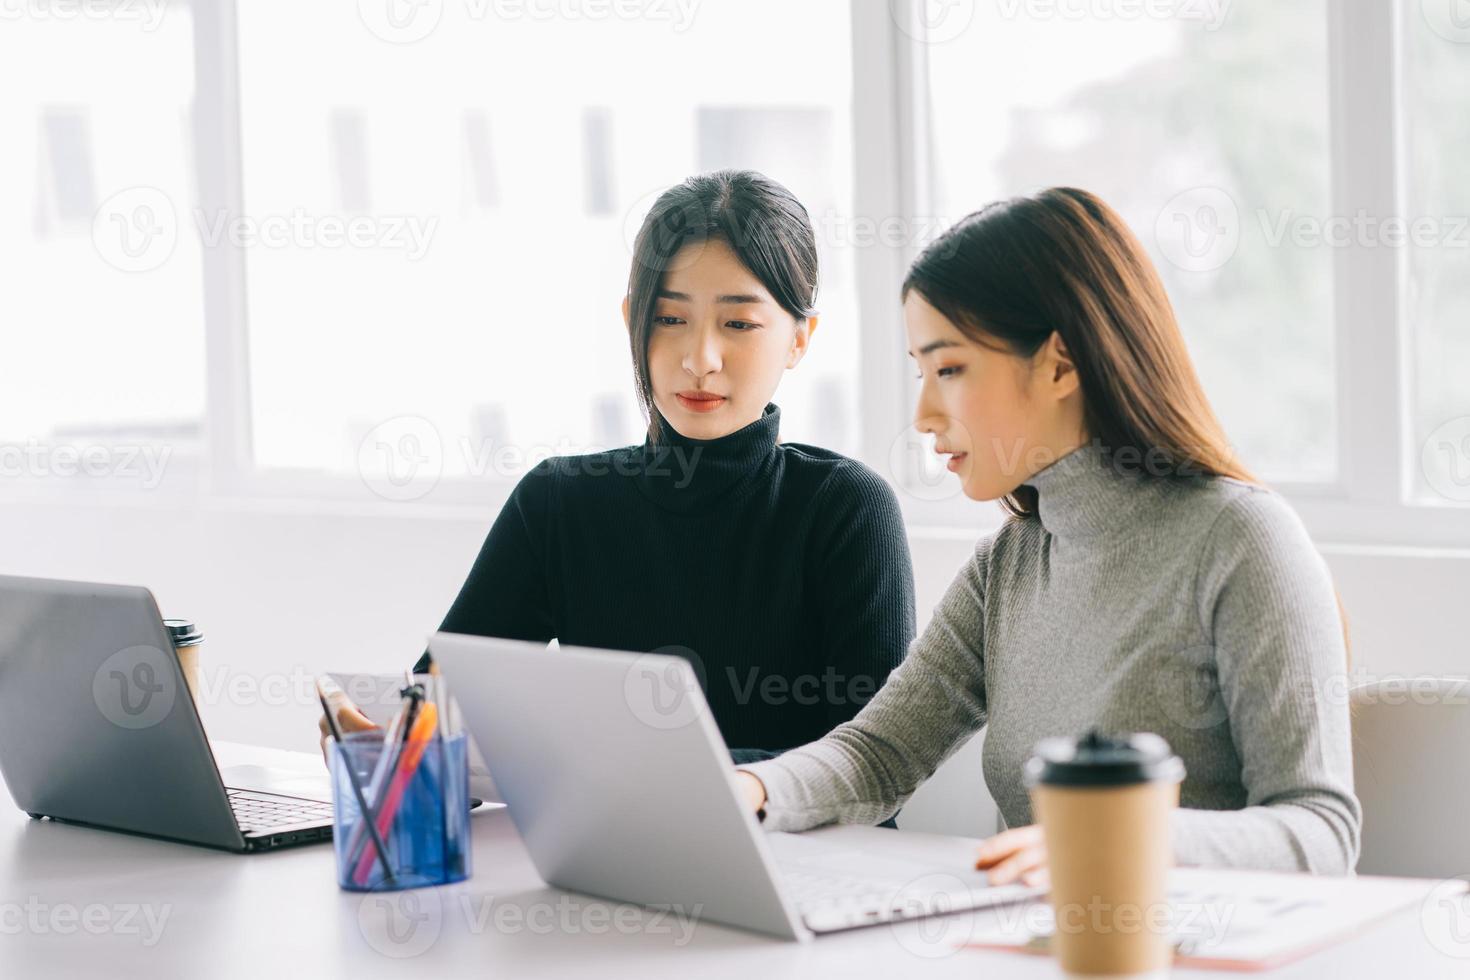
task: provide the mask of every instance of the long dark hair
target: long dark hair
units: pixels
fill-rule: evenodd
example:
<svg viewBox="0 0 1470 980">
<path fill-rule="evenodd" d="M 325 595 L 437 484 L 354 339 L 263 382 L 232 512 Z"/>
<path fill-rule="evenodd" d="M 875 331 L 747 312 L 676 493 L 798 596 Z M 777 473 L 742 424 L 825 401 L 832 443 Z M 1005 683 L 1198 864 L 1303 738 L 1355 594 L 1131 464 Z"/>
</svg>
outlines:
<svg viewBox="0 0 1470 980">
<path fill-rule="evenodd" d="M 814 232 L 807 210 L 787 188 L 762 174 L 747 170 L 723 170 L 693 176 L 664 192 L 653 204 L 636 237 L 628 287 L 628 329 L 638 397 L 648 423 L 649 439 L 658 443 L 664 436 L 654 402 L 648 364 L 648 350 L 653 314 L 665 274 L 672 269 L 678 253 L 688 245 L 719 241 L 727 245 L 784 310 L 798 320 L 813 316 L 818 282 L 818 258 Z"/>
<path fill-rule="evenodd" d="M 1224 476 L 1264 486 L 1236 457 L 1198 379 L 1173 310 L 1153 263 L 1119 215 L 1094 194 L 1074 188 L 1060 187 L 991 204 L 966 217 L 929 245 L 914 263 L 903 282 L 903 296 L 916 291 L 973 342 L 1030 359 L 1056 331 L 1078 370 L 1086 434 L 1117 457 L 1150 458 L 1150 473 L 1164 477 Z M 1037 491 L 1025 483 L 1000 500 L 1011 517 L 1026 519 L 1037 513 Z M 1347 621 L 1339 595 L 1338 606 L 1347 645 Z"/>
</svg>

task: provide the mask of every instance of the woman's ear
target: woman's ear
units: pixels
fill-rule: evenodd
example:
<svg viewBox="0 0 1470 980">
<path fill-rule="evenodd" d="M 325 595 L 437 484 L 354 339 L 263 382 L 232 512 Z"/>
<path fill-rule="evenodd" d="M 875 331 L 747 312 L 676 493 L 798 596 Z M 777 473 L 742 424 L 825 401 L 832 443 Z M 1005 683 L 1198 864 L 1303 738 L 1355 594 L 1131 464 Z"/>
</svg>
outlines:
<svg viewBox="0 0 1470 980">
<path fill-rule="evenodd" d="M 793 343 L 786 366 L 788 370 L 795 367 L 803 358 L 810 343 L 811 336 L 817 328 L 819 317 L 815 315 L 795 320 L 795 329 Z"/>
<path fill-rule="evenodd" d="M 622 300 L 621 307 L 622 317 L 626 327 L 630 327 L 630 299 L 626 294 Z"/>
<path fill-rule="evenodd" d="M 1048 381 L 1056 388 L 1059 397 L 1065 397 L 1077 389 L 1080 383 L 1075 364 L 1059 332 L 1054 330 L 1047 341 L 1047 353 L 1046 364 Z"/>
</svg>

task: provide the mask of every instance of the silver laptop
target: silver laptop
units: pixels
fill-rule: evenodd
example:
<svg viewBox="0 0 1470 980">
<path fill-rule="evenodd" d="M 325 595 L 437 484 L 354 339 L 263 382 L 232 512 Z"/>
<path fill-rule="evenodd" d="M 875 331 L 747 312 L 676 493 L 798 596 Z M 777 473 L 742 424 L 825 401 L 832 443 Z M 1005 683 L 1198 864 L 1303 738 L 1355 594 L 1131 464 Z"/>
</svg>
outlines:
<svg viewBox="0 0 1470 980">
<path fill-rule="evenodd" d="M 713 921 L 790 939 L 904 919 L 971 909 L 1029 898 L 1042 892 L 1017 885 L 989 886 L 983 871 L 936 866 L 880 853 L 854 854 L 802 835 L 766 833 L 738 797 L 731 761 L 690 664 L 680 657 L 570 648 L 548 650 L 546 645 L 438 632 L 429 643 L 430 652 L 451 683 L 468 729 L 481 750 L 537 870 L 548 884 L 613 900 L 690 909 Z"/>
<path fill-rule="evenodd" d="M 301 785 L 301 776 L 252 767 L 250 785 L 225 785 L 152 594 L 140 587 L 0 576 L 0 772 L 16 804 L 34 818 L 51 818 L 244 852 L 266 850 L 331 839 L 332 810 L 327 782 L 312 797 L 265 791 L 272 783 Z"/>
</svg>

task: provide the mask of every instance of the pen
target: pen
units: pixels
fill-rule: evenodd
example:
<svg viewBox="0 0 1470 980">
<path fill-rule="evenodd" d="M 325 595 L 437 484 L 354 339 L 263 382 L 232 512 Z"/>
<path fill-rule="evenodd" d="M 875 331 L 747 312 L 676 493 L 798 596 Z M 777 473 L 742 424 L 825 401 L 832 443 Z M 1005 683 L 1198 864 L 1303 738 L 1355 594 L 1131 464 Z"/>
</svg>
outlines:
<svg viewBox="0 0 1470 980">
<path fill-rule="evenodd" d="M 449 737 L 449 698 L 445 679 L 436 663 L 431 662 L 429 666 L 430 679 L 435 695 L 435 702 L 438 709 L 438 757 L 439 773 L 442 781 L 439 791 L 439 800 L 441 843 L 446 852 L 446 861 L 449 844 L 449 817 L 448 810 L 450 798 L 449 789 L 450 779 L 448 765 L 446 744 Z"/>
<path fill-rule="evenodd" d="M 368 822 L 373 844 L 387 880 L 391 883 L 395 877 L 386 857 L 386 846 L 377 828 L 371 825 L 369 818 L 370 812 L 350 760 L 346 754 L 341 731 L 328 703 L 319 680 L 316 690 L 326 717 L 329 731 L 341 750 L 341 761 L 357 803 L 362 821 Z"/>
<path fill-rule="evenodd" d="M 365 796 L 375 801 L 381 800 L 384 789 L 396 764 L 402 741 L 410 728 L 417 700 L 409 696 L 413 689 L 409 687 L 400 692 L 405 699 L 389 724 L 384 737 L 381 751 L 368 782 Z M 364 826 L 356 825 L 345 849 L 351 864 L 355 864 L 359 854 L 365 847 Z M 371 824 L 367 818 L 373 813 L 370 808 L 364 811 L 364 822 Z"/>
<path fill-rule="evenodd" d="M 450 701 L 446 679 L 436 663 L 431 662 L 428 669 L 434 684 L 435 700 L 439 707 L 439 733 L 442 739 L 447 739 L 451 734 L 449 713 Z"/>
<path fill-rule="evenodd" d="M 365 818 L 376 822 L 370 828 L 376 837 L 390 827 L 410 781 L 418 767 L 435 729 L 437 721 L 437 710 L 433 704 L 424 704 L 420 708 L 377 813 L 369 815 Z M 368 854 L 364 853 L 354 869 L 354 881 L 364 885 L 371 863 Z"/>
<path fill-rule="evenodd" d="M 393 720 L 369 788 L 376 809 L 369 809 L 364 816 L 369 830 L 378 827 L 378 833 L 386 833 L 392 821 L 380 823 L 378 818 L 388 804 L 387 796 L 396 782 L 400 765 L 409 749 L 409 735 L 419 730 L 419 722 L 424 708 L 425 692 L 423 686 L 413 683 L 411 674 L 406 671 L 407 685 L 399 691 L 405 702 Z M 359 868 L 355 877 L 359 884 L 364 883 L 368 861 L 361 827 L 357 827 L 347 847 L 348 864 Z"/>
</svg>

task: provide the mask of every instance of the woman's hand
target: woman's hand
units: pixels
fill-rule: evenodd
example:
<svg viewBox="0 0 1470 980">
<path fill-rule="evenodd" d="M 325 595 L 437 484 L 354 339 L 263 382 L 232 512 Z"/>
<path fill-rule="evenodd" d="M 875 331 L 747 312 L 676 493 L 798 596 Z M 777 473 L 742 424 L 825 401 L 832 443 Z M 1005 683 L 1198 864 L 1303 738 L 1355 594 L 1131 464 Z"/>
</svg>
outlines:
<svg viewBox="0 0 1470 980">
<path fill-rule="evenodd" d="M 354 732 L 376 729 L 378 727 L 372 722 L 340 691 L 328 695 L 327 700 L 337 720 L 338 726 L 344 735 Z M 324 761 L 330 769 L 330 760 L 328 754 L 328 743 L 331 738 L 331 734 L 326 717 L 322 716 L 318 720 L 320 736 L 319 742 Z"/>
<path fill-rule="evenodd" d="M 745 770 L 735 770 L 737 787 L 750 812 L 757 813 L 765 805 L 767 797 L 764 785 L 757 777 Z"/>
<path fill-rule="evenodd" d="M 1041 827 L 1036 824 L 1007 830 L 988 839 L 980 846 L 977 857 L 976 869 L 989 871 L 989 879 L 992 884 L 1006 884 L 1018 881 L 1026 886 L 1043 887 L 1049 886 L 1049 872 L 1047 866 L 1047 853 Z"/>
</svg>

